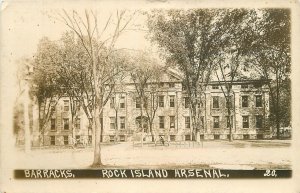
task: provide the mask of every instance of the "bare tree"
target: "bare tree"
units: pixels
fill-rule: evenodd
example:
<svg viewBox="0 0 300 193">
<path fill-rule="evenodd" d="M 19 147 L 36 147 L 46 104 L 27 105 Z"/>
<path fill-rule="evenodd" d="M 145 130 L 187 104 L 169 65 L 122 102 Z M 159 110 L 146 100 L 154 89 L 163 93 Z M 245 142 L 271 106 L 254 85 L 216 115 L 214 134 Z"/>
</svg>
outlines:
<svg viewBox="0 0 300 193">
<path fill-rule="evenodd" d="M 101 125 L 100 118 L 104 107 L 111 95 L 113 87 L 113 78 L 122 71 L 119 68 L 111 62 L 111 56 L 114 51 L 115 44 L 118 38 L 127 26 L 131 20 L 132 16 L 128 18 L 125 11 L 116 11 L 115 17 L 111 14 L 106 21 L 103 26 L 99 26 L 98 16 L 96 12 L 86 10 L 83 17 L 77 12 L 73 10 L 70 14 L 63 9 L 63 13 L 58 13 L 59 19 L 70 29 L 75 33 L 78 39 L 79 39 L 89 58 L 89 62 L 92 73 L 92 83 L 94 95 L 93 103 L 94 103 L 92 111 L 93 123 L 93 130 L 95 138 L 94 159 L 93 165 L 101 166 L 102 164 L 100 150 L 101 152 L 100 138 L 101 140 Z M 113 27 L 112 33 L 105 37 L 104 34 L 108 32 L 109 27 Z"/>
</svg>

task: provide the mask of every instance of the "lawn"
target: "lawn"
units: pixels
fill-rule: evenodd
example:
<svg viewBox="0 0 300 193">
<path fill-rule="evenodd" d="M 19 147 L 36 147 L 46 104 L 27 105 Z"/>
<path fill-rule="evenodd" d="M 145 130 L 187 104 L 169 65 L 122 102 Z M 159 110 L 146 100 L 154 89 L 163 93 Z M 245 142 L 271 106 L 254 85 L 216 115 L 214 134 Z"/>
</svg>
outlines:
<svg viewBox="0 0 300 193">
<path fill-rule="evenodd" d="M 223 141 L 204 141 L 203 143 L 187 142 L 182 142 L 178 143 L 172 142 L 168 145 L 157 144 L 156 146 L 152 143 L 142 145 L 138 143 L 133 144 L 132 142 L 111 144 L 103 144 L 102 149 L 102 160 L 106 168 L 165 168 L 169 169 L 176 168 L 209 168 L 232 169 L 290 169 L 292 153 L 289 140 L 263 140 L 241 141 L 237 140 L 233 142 Z M 81 148 L 77 149 L 56 147 L 56 148 L 33 149 L 29 154 L 25 154 L 21 149 L 15 151 L 19 159 L 11 161 L 12 167 L 22 169 L 32 168 L 39 169 L 58 168 L 81 169 L 89 168 L 93 160 L 93 148 Z"/>
</svg>

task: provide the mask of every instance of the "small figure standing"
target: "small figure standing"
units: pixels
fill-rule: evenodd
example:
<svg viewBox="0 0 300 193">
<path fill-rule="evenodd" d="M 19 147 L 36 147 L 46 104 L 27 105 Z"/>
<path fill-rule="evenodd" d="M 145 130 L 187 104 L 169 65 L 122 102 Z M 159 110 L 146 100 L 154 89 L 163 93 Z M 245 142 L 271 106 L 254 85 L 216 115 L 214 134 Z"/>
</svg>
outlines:
<svg viewBox="0 0 300 193">
<path fill-rule="evenodd" d="M 160 140 L 163 145 L 164 145 L 164 140 L 162 136 L 160 136 Z"/>
</svg>

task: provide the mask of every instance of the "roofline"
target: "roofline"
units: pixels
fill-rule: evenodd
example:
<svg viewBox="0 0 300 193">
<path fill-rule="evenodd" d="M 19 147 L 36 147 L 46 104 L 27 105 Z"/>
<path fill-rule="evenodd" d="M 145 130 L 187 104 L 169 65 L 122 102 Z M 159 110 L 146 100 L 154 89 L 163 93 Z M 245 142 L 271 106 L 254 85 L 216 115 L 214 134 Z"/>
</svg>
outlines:
<svg viewBox="0 0 300 193">
<path fill-rule="evenodd" d="M 236 85 L 237 84 L 244 84 L 259 83 L 264 83 L 262 84 L 270 83 L 272 79 L 261 79 L 257 80 L 238 80 L 232 81 L 232 84 Z M 229 82 L 231 81 L 211 81 L 207 83 L 210 85 L 223 84 L 225 84 Z"/>
</svg>

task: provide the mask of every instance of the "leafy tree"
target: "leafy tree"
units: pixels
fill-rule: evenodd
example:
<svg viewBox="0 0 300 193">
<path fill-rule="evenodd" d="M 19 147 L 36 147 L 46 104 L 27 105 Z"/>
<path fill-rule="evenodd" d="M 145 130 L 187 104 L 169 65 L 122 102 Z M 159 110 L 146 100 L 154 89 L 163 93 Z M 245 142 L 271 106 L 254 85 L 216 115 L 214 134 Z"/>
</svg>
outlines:
<svg viewBox="0 0 300 193">
<path fill-rule="evenodd" d="M 188 96 L 190 100 L 190 114 L 192 122 L 193 132 L 196 136 L 196 140 L 200 141 L 200 129 L 202 124 L 201 117 L 204 98 L 204 94 L 208 81 L 210 81 L 213 70 L 219 59 L 218 57 L 228 51 L 228 47 L 232 46 L 231 42 L 235 34 L 231 34 L 234 30 L 238 30 L 236 33 L 240 32 L 237 24 L 241 23 L 242 18 L 245 14 L 244 10 L 207 9 L 193 9 L 191 10 L 173 10 L 165 11 L 157 10 L 150 13 L 148 17 L 148 26 L 150 30 L 150 36 L 153 41 L 157 43 L 162 50 L 166 53 L 164 56 L 169 64 L 173 64 L 183 73 L 184 77 L 183 82 Z"/>
<path fill-rule="evenodd" d="M 39 43 L 37 51 L 32 62 L 33 70 L 31 81 L 32 86 L 31 90 L 33 94 L 37 100 L 39 116 L 39 130 L 42 135 L 42 144 L 44 144 L 44 140 L 45 128 L 46 125 L 49 121 L 53 114 L 55 107 L 59 100 L 63 96 L 62 88 L 59 83 L 59 78 L 56 73 L 57 71 L 57 66 L 61 59 L 58 53 L 59 49 L 58 46 L 47 38 L 42 38 Z"/>
<path fill-rule="evenodd" d="M 259 76 L 263 79 L 269 79 L 273 80 L 268 85 L 270 92 L 271 104 L 270 108 L 271 112 L 270 118 L 271 122 L 275 122 L 277 133 L 277 138 L 280 138 L 279 134 L 280 127 L 285 125 L 286 126 L 290 124 L 290 100 L 282 96 L 290 96 L 290 88 L 289 79 L 291 67 L 291 56 L 290 39 L 291 29 L 290 9 L 260 9 L 261 16 L 260 19 L 255 22 L 255 27 L 252 28 L 250 36 L 252 37 L 249 51 L 250 53 L 247 61 L 251 66 L 255 68 Z M 282 119 L 286 117 L 289 119 Z"/>
<path fill-rule="evenodd" d="M 165 67 L 160 65 L 157 60 L 150 56 L 150 54 L 146 52 L 139 52 L 131 57 L 131 63 L 132 68 L 129 73 L 131 78 L 134 83 L 135 89 L 137 96 L 137 100 L 139 100 L 141 104 L 140 109 L 140 116 L 141 118 L 140 123 L 143 134 L 145 128 L 143 128 L 144 123 L 142 122 L 146 121 L 149 128 L 148 133 L 150 132 L 152 137 L 152 141 L 156 140 L 155 139 L 153 124 L 157 110 L 159 106 L 158 98 L 161 92 L 160 84 L 163 72 L 165 71 Z M 147 118 L 144 120 L 144 112 Z"/>
<path fill-rule="evenodd" d="M 228 10 L 223 10 L 221 13 L 216 26 L 216 29 L 222 33 L 221 40 L 219 46 L 219 52 L 215 53 L 214 57 L 213 74 L 216 78 L 219 83 L 219 85 L 225 99 L 229 126 L 229 141 L 233 141 L 233 136 L 232 132 L 233 126 L 233 111 L 235 107 L 233 101 L 234 93 L 232 89 L 235 80 L 239 80 L 244 78 L 243 71 L 244 69 L 248 69 L 250 67 L 244 62 L 244 58 L 248 53 L 249 46 L 247 45 L 249 41 L 249 30 L 251 31 L 252 27 L 252 23 L 257 19 L 257 14 L 254 10 L 236 9 Z"/>
</svg>

